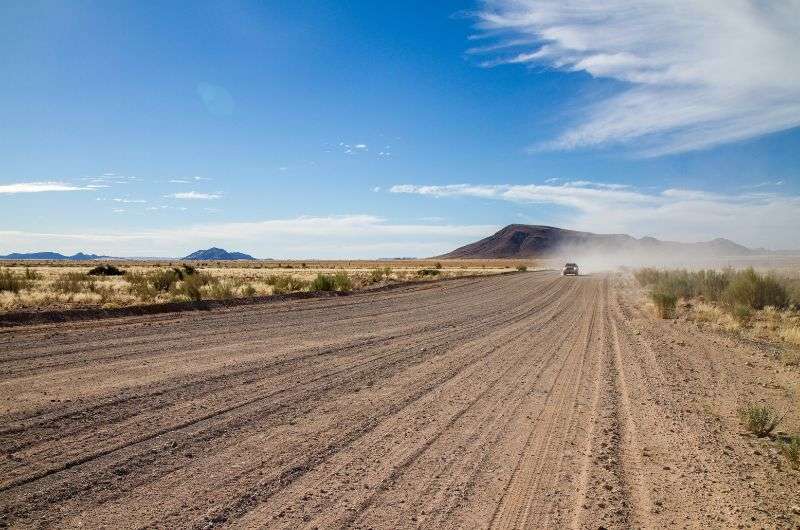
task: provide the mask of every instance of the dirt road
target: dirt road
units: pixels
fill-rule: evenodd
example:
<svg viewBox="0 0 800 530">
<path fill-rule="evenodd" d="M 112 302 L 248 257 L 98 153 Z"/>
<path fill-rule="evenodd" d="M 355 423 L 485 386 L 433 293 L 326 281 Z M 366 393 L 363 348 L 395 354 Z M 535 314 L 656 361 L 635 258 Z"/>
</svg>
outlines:
<svg viewBox="0 0 800 530">
<path fill-rule="evenodd" d="M 800 521 L 791 511 L 800 481 L 761 441 L 743 435 L 734 411 L 741 401 L 758 398 L 785 405 L 796 374 L 775 366 L 754 347 L 649 317 L 617 279 L 602 276 L 570 278 L 540 272 L 439 282 L 340 298 L 294 301 L 219 310 L 0 330 L 0 523 L 16 527 L 236 527 L 317 528 L 494 527 L 792 527 Z"/>
</svg>

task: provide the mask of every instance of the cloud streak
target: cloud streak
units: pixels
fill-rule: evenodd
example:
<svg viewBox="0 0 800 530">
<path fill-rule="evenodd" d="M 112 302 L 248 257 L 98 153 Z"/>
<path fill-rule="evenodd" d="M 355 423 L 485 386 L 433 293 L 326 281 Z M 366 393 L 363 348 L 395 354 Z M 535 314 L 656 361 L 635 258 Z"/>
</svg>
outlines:
<svg viewBox="0 0 800 530">
<path fill-rule="evenodd" d="M 800 225 L 800 196 L 752 192 L 736 194 L 720 194 L 703 191 L 671 188 L 653 193 L 627 187 L 610 187 L 606 184 L 582 181 L 563 185 L 541 184 L 513 185 L 484 185 L 460 184 L 437 186 L 413 185 L 395 185 L 388 190 L 392 193 L 413 194 L 434 197 L 466 197 L 505 201 L 523 205 L 550 205 L 563 208 L 555 220 L 550 216 L 546 222 L 570 228 L 599 232 L 626 233 L 640 237 L 649 235 L 665 239 L 696 241 L 725 237 L 747 245 L 775 248 L 797 248 L 798 244 L 795 227 Z"/>
<path fill-rule="evenodd" d="M 0 185 L 0 194 L 40 193 L 45 192 L 85 191 L 93 189 L 93 187 L 83 187 L 61 182 L 29 182 L 25 183 L 20 183 L 4 184 Z"/>
<path fill-rule="evenodd" d="M 760 2 L 749 0 L 677 0 L 666 2 L 651 0 L 488 0 L 477 14 L 479 31 L 498 40 L 497 45 L 472 49 L 472 53 L 492 53 L 483 65 L 520 64 L 543 66 L 620 81 L 622 87 L 615 95 L 597 101 L 581 111 L 586 118 L 550 142 L 536 147 L 567 149 L 618 144 L 631 145 L 644 156 L 656 156 L 707 148 L 800 126 L 800 71 L 797 67 L 797 51 L 800 47 L 800 1 Z"/>
<path fill-rule="evenodd" d="M 166 197 L 184 200 L 213 200 L 221 198 L 221 194 L 217 193 L 208 193 L 192 191 L 187 192 L 180 192 L 171 194 L 166 196 Z"/>
</svg>

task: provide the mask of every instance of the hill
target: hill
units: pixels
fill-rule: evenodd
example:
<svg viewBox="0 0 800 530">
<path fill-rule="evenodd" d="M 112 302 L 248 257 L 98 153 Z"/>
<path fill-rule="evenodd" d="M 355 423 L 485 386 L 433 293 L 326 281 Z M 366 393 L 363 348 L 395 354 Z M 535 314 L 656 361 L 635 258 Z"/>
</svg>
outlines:
<svg viewBox="0 0 800 530">
<path fill-rule="evenodd" d="M 79 252 L 71 256 L 69 256 L 54 252 L 35 252 L 33 253 L 13 253 L 6 255 L 0 257 L 0 259 L 9 260 L 63 260 L 86 261 L 101 259 L 108 259 L 110 256 L 105 256 L 93 254 L 86 254 L 82 252 Z"/>
<path fill-rule="evenodd" d="M 188 260 L 255 260 L 256 258 L 240 252 L 229 252 L 220 248 L 213 247 L 208 249 L 196 251 L 181 259 Z"/>
<path fill-rule="evenodd" d="M 461 247 L 439 257 L 467 259 L 556 257 L 567 255 L 585 255 L 589 254 L 612 255 L 616 254 L 629 255 L 640 255 L 654 257 L 660 255 L 672 258 L 683 256 L 687 258 L 739 257 L 753 255 L 755 251 L 726 239 L 720 238 L 708 242 L 684 243 L 664 241 L 651 237 L 636 238 L 623 234 L 598 234 L 546 226 L 513 224 L 484 239 Z"/>
</svg>

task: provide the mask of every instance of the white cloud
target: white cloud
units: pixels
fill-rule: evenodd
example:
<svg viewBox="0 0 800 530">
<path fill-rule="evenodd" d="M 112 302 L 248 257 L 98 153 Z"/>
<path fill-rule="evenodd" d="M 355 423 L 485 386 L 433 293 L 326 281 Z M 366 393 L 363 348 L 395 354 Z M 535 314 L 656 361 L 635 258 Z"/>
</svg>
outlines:
<svg viewBox="0 0 800 530">
<path fill-rule="evenodd" d="M 187 192 L 180 192 L 168 195 L 166 197 L 185 200 L 212 200 L 221 198 L 221 194 L 215 193 L 207 193 L 192 191 Z"/>
<path fill-rule="evenodd" d="M 112 198 L 111 200 L 118 203 L 131 204 L 142 204 L 147 203 L 147 201 L 142 199 L 138 199 L 118 198 Z"/>
<path fill-rule="evenodd" d="M 197 224 L 183 227 L 137 231 L 68 233 L 8 231 L 0 231 L 1 251 L 31 251 L 35 248 L 55 248 L 66 251 L 91 248 L 93 252 L 121 256 L 174 256 L 215 245 L 237 250 L 243 250 L 262 257 L 295 258 L 368 258 L 406 256 L 427 256 L 443 253 L 499 229 L 496 225 L 457 225 L 443 224 L 391 223 L 385 219 L 370 215 L 340 215 L 342 216 L 304 217 L 258 221 Z"/>
<path fill-rule="evenodd" d="M 61 182 L 28 182 L 24 183 L 0 184 L 0 194 L 36 193 L 45 192 L 80 191 L 93 189 L 93 188 L 77 186 Z"/>
<path fill-rule="evenodd" d="M 458 184 L 441 186 L 401 185 L 392 186 L 389 192 L 424 195 L 434 197 L 472 197 L 506 201 L 519 204 L 555 205 L 563 208 L 557 215 L 550 214 L 546 222 L 569 228 L 608 233 L 627 233 L 638 237 L 650 235 L 664 239 L 694 241 L 725 237 L 746 245 L 776 248 L 800 248 L 795 227 L 800 226 L 800 196 L 763 193 L 720 194 L 697 190 L 667 189 L 657 192 L 583 185 L 482 185 Z"/>
<path fill-rule="evenodd" d="M 760 2 L 749 0 L 637 0 L 487 0 L 478 17 L 478 28 L 490 36 L 499 36 L 499 45 L 488 52 L 505 54 L 485 62 L 488 67 L 503 63 L 541 65 L 622 81 L 624 87 L 617 94 L 596 102 L 580 113 L 587 118 L 543 147 L 565 149 L 633 142 L 642 154 L 652 156 L 700 149 L 800 126 L 800 70 L 797 66 L 797 54 L 800 49 L 800 1 Z M 486 53 L 485 47 L 472 52 Z"/>
</svg>

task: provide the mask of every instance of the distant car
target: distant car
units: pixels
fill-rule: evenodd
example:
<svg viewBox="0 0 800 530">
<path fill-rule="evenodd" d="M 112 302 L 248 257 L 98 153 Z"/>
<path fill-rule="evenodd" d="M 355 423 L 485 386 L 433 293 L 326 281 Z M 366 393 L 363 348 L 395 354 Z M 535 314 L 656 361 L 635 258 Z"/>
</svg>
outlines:
<svg viewBox="0 0 800 530">
<path fill-rule="evenodd" d="M 566 263 L 562 270 L 562 274 L 563 276 L 570 275 L 575 275 L 575 276 L 579 275 L 579 270 L 577 264 L 573 263 Z"/>
</svg>

